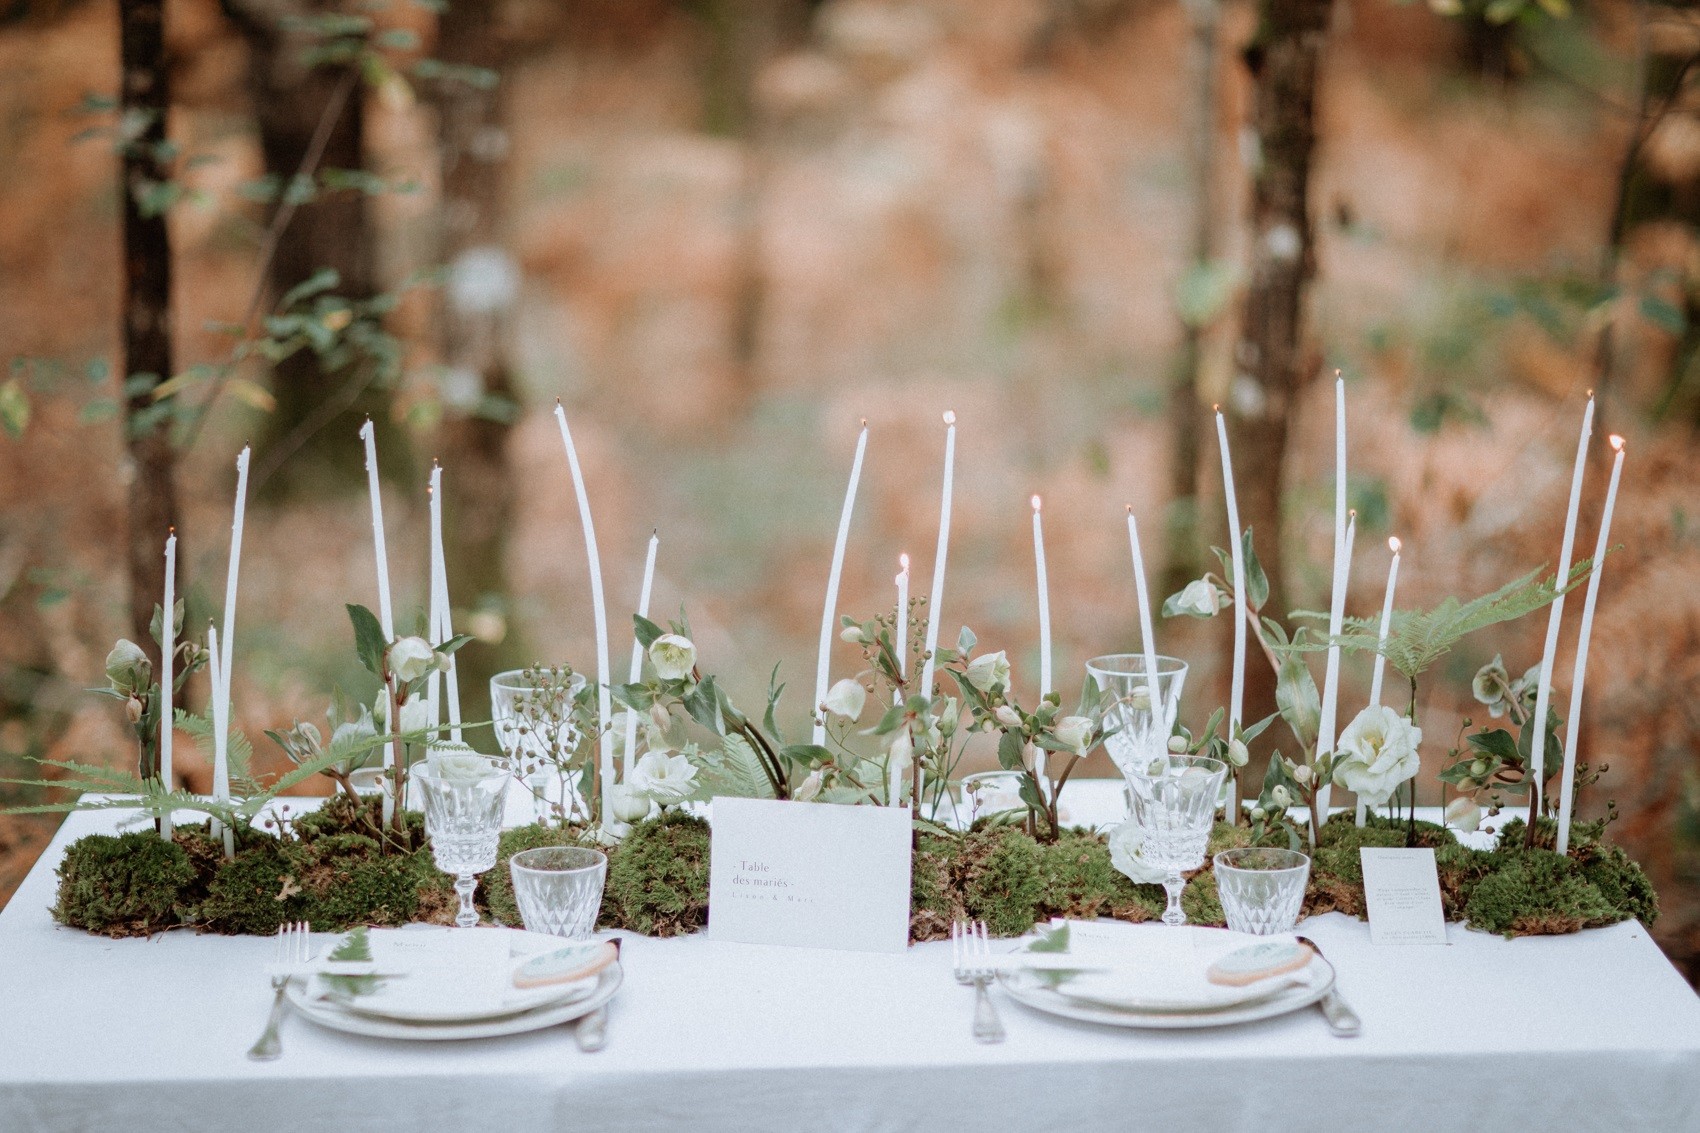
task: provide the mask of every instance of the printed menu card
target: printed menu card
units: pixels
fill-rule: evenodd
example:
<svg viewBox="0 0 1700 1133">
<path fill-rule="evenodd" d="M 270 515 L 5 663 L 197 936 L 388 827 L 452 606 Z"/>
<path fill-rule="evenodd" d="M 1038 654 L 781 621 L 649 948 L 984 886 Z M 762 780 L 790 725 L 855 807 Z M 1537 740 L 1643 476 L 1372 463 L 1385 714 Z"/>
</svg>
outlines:
<svg viewBox="0 0 1700 1133">
<path fill-rule="evenodd" d="M 1434 853 L 1431 848 L 1365 848 L 1360 849 L 1368 919 L 1372 944 L 1447 944 L 1446 929 Z"/>
</svg>

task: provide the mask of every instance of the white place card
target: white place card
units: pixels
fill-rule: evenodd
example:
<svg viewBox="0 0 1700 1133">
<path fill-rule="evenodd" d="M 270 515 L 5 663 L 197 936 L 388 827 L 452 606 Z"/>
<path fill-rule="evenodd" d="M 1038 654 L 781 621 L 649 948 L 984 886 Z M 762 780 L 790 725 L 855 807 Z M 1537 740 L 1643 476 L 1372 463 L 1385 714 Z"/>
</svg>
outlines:
<svg viewBox="0 0 1700 1133">
<path fill-rule="evenodd" d="M 839 805 L 718 797 L 712 802 L 708 936 L 715 940 L 863 951 L 901 952 L 907 947 L 911 888 L 911 813 L 908 808 Z"/>
<path fill-rule="evenodd" d="M 1365 848 L 1359 849 L 1372 944 L 1380 945 L 1447 944 L 1446 927 L 1433 848 Z"/>
</svg>

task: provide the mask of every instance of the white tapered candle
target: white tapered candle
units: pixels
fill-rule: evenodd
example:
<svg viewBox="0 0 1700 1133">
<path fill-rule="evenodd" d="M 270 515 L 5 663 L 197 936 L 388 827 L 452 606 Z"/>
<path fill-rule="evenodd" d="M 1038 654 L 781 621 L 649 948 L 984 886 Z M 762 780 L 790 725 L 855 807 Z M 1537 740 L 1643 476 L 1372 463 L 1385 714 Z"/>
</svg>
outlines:
<svg viewBox="0 0 1700 1133">
<path fill-rule="evenodd" d="M 812 743 L 823 746 L 826 738 L 825 717 L 822 705 L 827 694 L 830 665 L 830 649 L 833 638 L 838 595 L 844 556 L 866 448 L 868 430 L 865 418 L 861 426 L 848 485 L 841 512 L 821 620 L 814 699 L 811 704 L 811 714 L 813 718 Z"/>
<path fill-rule="evenodd" d="M 1328 647 L 1321 699 L 1317 758 L 1334 753 L 1337 736 L 1338 706 L 1341 650 L 1336 642 Z M 1330 641 L 1339 637 L 1343 629 L 1344 610 L 1349 582 L 1350 565 L 1355 537 L 1355 511 L 1349 514 L 1342 551 L 1336 563 L 1329 623 Z M 1326 823 L 1331 797 L 1331 783 L 1316 788 L 1317 812 Z M 1312 831 L 1313 845 L 1316 834 Z"/>
<path fill-rule="evenodd" d="M 373 533 L 374 554 L 379 600 L 379 622 L 386 643 L 394 642 L 395 636 L 389 579 L 389 566 L 386 546 L 373 421 L 368 418 L 361 427 L 360 434 L 364 445 Z M 392 819 L 396 800 L 387 792 L 382 795 L 382 825 L 388 829 Z M 385 769 L 393 768 L 399 758 L 397 744 L 393 739 L 385 744 L 383 762 Z M 382 722 L 386 734 L 393 731 L 388 696 L 382 699 Z"/>
<path fill-rule="evenodd" d="M 1243 538 L 1239 518 L 1225 419 L 1218 406 L 1215 413 L 1224 485 L 1226 507 L 1230 530 L 1230 550 L 1234 579 L 1234 646 L 1229 713 L 1229 738 L 1236 736 L 1242 720 L 1246 655 L 1246 601 L 1244 577 Z M 1225 812 L 1230 822 L 1238 822 L 1237 781 L 1230 774 L 1227 785 Z"/>
<path fill-rule="evenodd" d="M 1047 566 L 1043 533 L 1041 497 L 1036 494 L 1031 497 L 1032 515 L 1032 531 L 1034 547 L 1040 642 L 1040 695 L 1042 699 L 1052 691 L 1052 656 L 1050 610 Z M 1046 786 L 1046 751 L 1042 748 L 1035 748 L 1035 770 L 1042 789 Z"/>
<path fill-rule="evenodd" d="M 1371 708 L 1380 706 L 1386 660 L 1380 649 L 1384 647 L 1389 635 L 1400 563 L 1401 541 L 1396 537 L 1390 537 L 1388 543 L 1391 554 L 1391 560 L 1378 634 L 1378 651 L 1373 663 L 1372 682 L 1369 701 Z M 1358 800 L 1356 810 L 1356 824 L 1361 828 L 1365 822 L 1367 809 L 1363 799 Z"/>
<path fill-rule="evenodd" d="M 228 754 L 229 703 L 223 692 L 227 685 L 228 674 L 223 671 L 217 628 L 209 622 L 208 631 L 208 644 L 210 675 L 213 693 L 210 709 L 213 729 L 214 756 L 212 793 L 214 800 L 228 802 L 230 797 Z M 221 833 L 226 859 L 234 858 L 234 833 L 215 818 L 210 825 L 211 833 Z"/>
<path fill-rule="evenodd" d="M 441 500 L 441 467 L 434 459 L 428 486 L 429 538 L 428 603 L 428 639 L 436 646 L 447 640 L 441 636 L 443 617 L 442 604 L 444 559 L 441 553 L 442 525 Z M 435 670 L 427 677 L 426 698 L 428 716 L 433 733 L 442 723 L 442 699 L 440 695 L 441 673 Z"/>
<path fill-rule="evenodd" d="M 175 601 L 176 536 L 173 528 L 168 534 L 164 549 L 165 572 L 161 632 L 161 691 L 159 713 L 158 772 L 163 790 L 171 791 L 173 778 L 174 701 Z M 160 829 L 162 837 L 169 842 L 172 838 L 172 815 L 168 813 L 161 816 Z"/>
<path fill-rule="evenodd" d="M 895 650 L 900 680 L 907 677 L 909 583 L 910 579 L 910 560 L 908 554 L 900 554 L 900 569 L 894 580 L 897 591 L 895 637 Z M 892 766 L 888 791 L 888 804 L 897 806 L 901 798 L 902 772 L 900 768 Z M 894 689 L 894 703 L 901 705 L 904 700 L 903 688 Z M 913 801 L 918 813 L 919 797 Z"/>
<path fill-rule="evenodd" d="M 954 466 L 956 435 L 956 414 L 947 410 L 943 416 L 946 432 L 940 516 L 931 587 L 928 599 L 928 613 L 921 680 L 919 691 L 931 700 L 936 653 L 940 628 L 953 498 Z"/>
<path fill-rule="evenodd" d="M 1610 527 L 1624 459 L 1624 439 L 1614 434 L 1609 440 L 1616 453 L 1591 567 L 1575 661 L 1567 716 L 1556 848 L 1559 854 L 1567 853 L 1574 798 L 1580 712 L 1582 708 L 1585 678 L 1593 622 L 1604 562 L 1608 549 Z"/>
<path fill-rule="evenodd" d="M 1551 605 L 1540 670 L 1534 715 L 1528 725 L 1535 728 L 1530 761 L 1532 802 L 1532 813 L 1538 815 L 1541 809 L 1547 716 L 1550 702 L 1550 688 L 1565 600 L 1564 589 L 1568 581 L 1594 411 L 1595 403 L 1590 391 L 1577 448 L 1564 530 L 1555 580 L 1559 593 Z"/>
<path fill-rule="evenodd" d="M 1168 707 L 1162 698 L 1158 677 L 1158 667 L 1154 636 L 1154 626 L 1141 547 L 1137 529 L 1137 522 L 1132 506 L 1127 505 L 1127 523 L 1133 566 L 1147 688 L 1153 720 L 1158 724 L 1158 734 L 1166 739 L 1173 722 L 1168 717 Z"/>
<path fill-rule="evenodd" d="M 652 594 L 653 579 L 658 549 L 658 531 L 653 530 L 648 544 L 637 612 L 640 617 L 647 618 Z M 623 765 L 623 775 L 629 778 L 633 768 L 638 718 L 636 711 L 627 711 Z M 628 683 L 636 684 L 642 676 L 643 647 L 634 632 Z"/>
<path fill-rule="evenodd" d="M 555 413 L 568 460 L 584 533 L 592 596 L 596 640 L 598 687 L 598 724 L 600 735 L 600 767 L 603 831 L 609 831 L 613 823 L 612 792 L 615 774 L 611 725 L 611 694 L 608 634 L 602 575 L 591 508 L 583 476 L 563 407 L 558 401 Z"/>
<path fill-rule="evenodd" d="M 238 582 L 243 535 L 250 455 L 250 448 L 246 445 L 237 456 L 236 464 L 238 477 L 227 571 L 227 577 L 221 646 L 220 670 L 224 685 L 225 711 L 227 720 L 229 715 L 229 683 L 232 675 Z"/>
</svg>

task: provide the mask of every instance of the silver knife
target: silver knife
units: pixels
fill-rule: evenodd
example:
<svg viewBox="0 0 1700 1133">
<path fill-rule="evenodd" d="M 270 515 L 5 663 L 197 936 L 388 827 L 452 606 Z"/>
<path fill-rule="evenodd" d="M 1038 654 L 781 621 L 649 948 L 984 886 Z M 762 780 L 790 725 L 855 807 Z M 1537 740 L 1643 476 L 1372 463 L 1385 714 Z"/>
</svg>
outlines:
<svg viewBox="0 0 1700 1133">
<path fill-rule="evenodd" d="M 581 1017 L 577 1022 L 574 1029 L 575 1040 L 580 1050 L 586 1053 L 593 1053 L 602 1050 L 606 1043 L 607 1006 L 604 1005 Z"/>
<path fill-rule="evenodd" d="M 1336 982 L 1317 1003 L 1331 1033 L 1338 1037 L 1355 1037 L 1361 1033 L 1362 1025 L 1361 1019 L 1338 992 Z M 1297 940 L 1313 949 L 1321 957 L 1323 950 L 1309 937 L 1299 936 Z"/>
</svg>

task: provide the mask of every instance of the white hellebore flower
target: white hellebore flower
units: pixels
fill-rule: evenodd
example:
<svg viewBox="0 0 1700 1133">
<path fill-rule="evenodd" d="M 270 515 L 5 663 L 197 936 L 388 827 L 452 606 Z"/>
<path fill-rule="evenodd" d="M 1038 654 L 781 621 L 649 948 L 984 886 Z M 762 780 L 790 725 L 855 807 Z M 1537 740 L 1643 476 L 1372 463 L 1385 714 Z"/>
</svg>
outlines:
<svg viewBox="0 0 1700 1133">
<path fill-rule="evenodd" d="M 1188 583 L 1178 596 L 1175 603 L 1176 608 L 1180 613 L 1200 617 L 1212 617 L 1221 609 L 1223 593 L 1212 583 L 1202 578 Z"/>
<path fill-rule="evenodd" d="M 900 727 L 894 734 L 889 749 L 890 755 L 887 774 L 899 778 L 906 775 L 913 763 L 913 743 L 908 726 Z"/>
<path fill-rule="evenodd" d="M 1165 879 L 1167 872 L 1148 863 L 1140 854 L 1144 839 L 1144 829 L 1131 818 L 1110 832 L 1108 846 L 1113 866 L 1137 884 L 1161 884 Z"/>
<path fill-rule="evenodd" d="M 1333 780 L 1354 791 L 1371 805 L 1383 805 L 1399 785 L 1419 771 L 1418 749 L 1422 736 L 1421 730 L 1388 706 L 1371 706 L 1360 712 L 1340 736 L 1333 766 Z"/>
<path fill-rule="evenodd" d="M 1482 810 L 1475 800 L 1467 796 L 1453 799 L 1445 808 L 1445 824 L 1449 828 L 1471 833 L 1479 828 L 1482 817 Z"/>
<path fill-rule="evenodd" d="M 499 769 L 493 761 L 468 749 L 433 750 L 428 753 L 428 763 L 431 770 L 438 777 L 450 780 L 468 781 L 481 779 Z"/>
<path fill-rule="evenodd" d="M 1023 724 L 1020 714 L 1009 704 L 998 705 L 994 712 L 997 721 L 1006 727 L 1013 728 L 1020 728 Z"/>
<path fill-rule="evenodd" d="M 1093 730 L 1093 721 L 1088 717 L 1072 715 L 1063 717 L 1054 725 L 1054 735 L 1057 741 L 1068 746 L 1072 754 L 1081 757 L 1086 756 Z"/>
<path fill-rule="evenodd" d="M 988 693 L 995 687 L 1001 686 L 1007 688 L 1011 677 L 1011 668 L 1005 650 L 974 658 L 966 667 L 965 678 L 971 686 L 983 693 Z"/>
<path fill-rule="evenodd" d="M 821 770 L 817 769 L 810 773 L 792 794 L 794 800 L 800 802 L 811 802 L 821 793 L 823 776 Z"/>
<path fill-rule="evenodd" d="M 650 661 L 661 680 L 680 680 L 689 676 L 696 664 L 696 649 L 692 640 L 677 634 L 666 634 L 659 637 L 650 645 L 648 653 Z"/>
<path fill-rule="evenodd" d="M 670 755 L 659 752 L 648 752 L 633 767 L 630 784 L 637 793 L 664 806 L 681 802 L 697 789 L 694 780 L 696 768 L 684 754 Z"/>
<path fill-rule="evenodd" d="M 415 696 L 403 704 L 400 713 L 400 731 L 405 734 L 422 732 L 432 726 L 429 701 L 422 696 Z"/>
<path fill-rule="evenodd" d="M 850 678 L 844 678 L 835 683 L 829 691 L 824 702 L 827 711 L 852 721 L 859 718 L 865 706 L 867 695 L 865 687 L 857 680 Z"/>
<path fill-rule="evenodd" d="M 389 667 L 399 683 L 406 684 L 425 676 L 431 670 L 436 654 L 429 642 L 418 636 L 409 636 L 398 639 L 390 648 L 387 661 Z"/>
<path fill-rule="evenodd" d="M 613 816 L 618 822 L 633 823 L 646 819 L 651 809 L 652 801 L 629 784 L 614 784 L 610 791 L 610 800 Z"/>
</svg>

